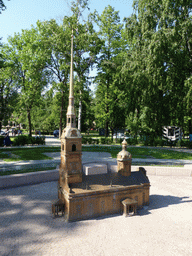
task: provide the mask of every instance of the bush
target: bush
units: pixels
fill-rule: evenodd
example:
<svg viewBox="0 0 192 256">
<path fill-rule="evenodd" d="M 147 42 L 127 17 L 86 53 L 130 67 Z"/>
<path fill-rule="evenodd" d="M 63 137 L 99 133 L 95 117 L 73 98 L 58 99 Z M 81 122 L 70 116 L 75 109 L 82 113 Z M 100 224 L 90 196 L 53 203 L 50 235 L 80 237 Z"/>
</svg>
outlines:
<svg viewBox="0 0 192 256">
<path fill-rule="evenodd" d="M 35 138 L 35 143 L 33 144 L 44 145 L 45 145 L 45 136 L 39 136 L 35 137 L 32 138 Z"/>
<path fill-rule="evenodd" d="M 178 140 L 176 144 L 177 147 L 186 147 L 191 149 L 192 147 L 192 142 L 190 142 L 190 141 L 186 139 L 181 139 L 183 140 Z"/>
<path fill-rule="evenodd" d="M 153 145 L 156 146 L 161 146 L 161 147 L 165 146 L 165 140 L 162 139 L 162 137 L 156 137 L 155 136 Z"/>
<path fill-rule="evenodd" d="M 17 146 L 32 145 L 45 145 L 45 138 L 44 136 L 40 136 L 34 137 L 23 135 L 22 135 L 15 137 L 15 138 L 13 142 L 13 146 Z"/>
<path fill-rule="evenodd" d="M 105 137 L 101 137 L 99 140 L 99 143 L 102 144 L 106 144 L 106 138 Z"/>
<path fill-rule="evenodd" d="M 134 138 L 129 138 L 126 140 L 129 146 L 130 145 L 136 145 L 137 143 L 137 139 L 133 137 Z"/>
<path fill-rule="evenodd" d="M 142 139 L 140 139 L 142 144 L 144 144 L 144 146 L 153 146 L 154 142 L 154 136 L 150 135 L 145 135 L 140 138 Z"/>
<path fill-rule="evenodd" d="M 13 146 L 25 146 L 23 145 L 27 144 L 28 138 L 27 140 L 28 136 L 22 135 L 15 137 L 13 142 Z"/>
<path fill-rule="evenodd" d="M 87 138 L 83 137 L 82 138 L 82 144 L 87 144 Z"/>
<path fill-rule="evenodd" d="M 92 139 L 92 144 L 99 144 L 99 139 Z"/>
<path fill-rule="evenodd" d="M 0 136 L 0 147 L 3 147 L 4 146 L 3 142 L 4 140 L 4 136 Z"/>
</svg>

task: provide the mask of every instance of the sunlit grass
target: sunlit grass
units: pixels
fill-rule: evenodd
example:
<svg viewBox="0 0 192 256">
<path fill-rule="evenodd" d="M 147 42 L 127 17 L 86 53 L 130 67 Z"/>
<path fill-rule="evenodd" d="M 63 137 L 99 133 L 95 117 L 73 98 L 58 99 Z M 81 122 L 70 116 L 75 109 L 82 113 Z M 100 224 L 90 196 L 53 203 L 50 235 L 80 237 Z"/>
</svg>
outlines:
<svg viewBox="0 0 192 256">
<path fill-rule="evenodd" d="M 0 159 L 11 162 L 11 161 L 28 160 L 45 160 L 50 159 L 52 158 L 47 156 L 43 153 L 50 152 L 60 152 L 60 147 L 44 147 L 24 148 L 20 147 L 18 148 L 6 148 L 0 149 Z M 140 158 L 145 159 L 145 158 L 168 159 L 175 159 L 192 160 L 192 154 L 183 152 L 180 152 L 172 150 L 155 148 L 133 147 L 128 147 L 127 150 L 132 154 L 132 158 Z M 117 146 L 111 145 L 107 146 L 97 145 L 90 145 L 88 146 L 82 146 L 82 151 L 95 152 L 107 152 L 111 154 L 113 158 L 116 158 L 118 153 L 121 151 L 121 146 Z M 7 154 L 10 153 L 12 154 Z"/>
<path fill-rule="evenodd" d="M 52 158 L 45 155 L 44 153 L 53 152 L 60 152 L 60 147 L 43 147 L 27 148 L 22 147 L 18 148 L 4 148 L 0 150 L 0 158 L 7 162 L 25 160 L 43 160 L 52 159 Z M 16 155 L 18 157 L 15 157 Z M 12 154 L 7 154 L 10 153 Z M 13 156 L 14 154 L 15 156 Z"/>
<path fill-rule="evenodd" d="M 56 169 L 56 167 L 48 167 L 44 168 L 36 168 L 26 169 L 16 170 L 12 170 L 0 172 L 0 176 L 3 176 L 17 174 L 28 173 L 35 172 L 52 170 Z"/>
<path fill-rule="evenodd" d="M 143 158 L 143 159 L 147 158 L 166 159 L 175 159 L 192 160 L 192 154 L 183 152 L 174 151 L 174 150 L 163 149 L 153 148 L 155 149 L 148 148 L 132 147 L 128 147 L 127 150 L 132 154 L 132 158 Z M 112 157 L 115 158 L 116 158 L 121 149 L 121 147 L 117 146 L 105 146 L 95 145 L 93 146 L 83 146 L 83 151 L 94 152 L 107 152 L 111 153 Z"/>
</svg>

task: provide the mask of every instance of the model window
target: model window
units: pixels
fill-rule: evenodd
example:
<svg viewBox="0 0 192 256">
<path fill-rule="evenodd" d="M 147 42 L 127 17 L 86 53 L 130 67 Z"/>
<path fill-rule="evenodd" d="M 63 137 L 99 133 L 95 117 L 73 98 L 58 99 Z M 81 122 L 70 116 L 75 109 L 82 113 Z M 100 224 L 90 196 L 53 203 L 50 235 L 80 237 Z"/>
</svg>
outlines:
<svg viewBox="0 0 192 256">
<path fill-rule="evenodd" d="M 76 145 L 74 143 L 72 146 L 72 150 L 73 152 L 76 151 Z"/>
</svg>

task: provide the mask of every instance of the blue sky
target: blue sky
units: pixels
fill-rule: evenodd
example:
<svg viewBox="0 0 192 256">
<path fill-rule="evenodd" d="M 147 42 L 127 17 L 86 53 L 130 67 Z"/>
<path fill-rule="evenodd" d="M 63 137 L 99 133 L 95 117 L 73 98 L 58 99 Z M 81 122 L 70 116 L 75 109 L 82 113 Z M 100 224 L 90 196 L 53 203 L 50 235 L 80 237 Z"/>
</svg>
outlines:
<svg viewBox="0 0 192 256">
<path fill-rule="evenodd" d="M 7 38 L 9 35 L 13 36 L 15 32 L 21 32 L 22 29 L 30 29 L 31 25 L 35 25 L 38 20 L 44 21 L 45 20 L 56 19 L 59 23 L 64 15 L 70 15 L 70 6 L 71 0 L 9 0 L 11 1 L 4 0 L 5 6 L 6 4 L 7 9 L 0 14 L 0 37 L 3 37 L 1 42 L 7 42 Z M 132 8 L 133 0 L 89 0 L 89 5 L 91 13 L 96 9 L 101 14 L 106 6 L 110 5 L 116 9 L 114 10 L 119 11 L 119 13 L 122 21 L 124 17 L 127 17 L 131 15 L 133 10 Z"/>
</svg>

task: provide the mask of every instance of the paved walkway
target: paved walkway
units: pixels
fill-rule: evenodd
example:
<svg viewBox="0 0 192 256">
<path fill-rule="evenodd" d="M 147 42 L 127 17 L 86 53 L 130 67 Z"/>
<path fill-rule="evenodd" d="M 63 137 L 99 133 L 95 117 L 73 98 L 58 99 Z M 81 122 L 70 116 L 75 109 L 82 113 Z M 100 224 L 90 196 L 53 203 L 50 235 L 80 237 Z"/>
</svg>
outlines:
<svg viewBox="0 0 192 256">
<path fill-rule="evenodd" d="M 23 169 L 33 168 L 34 167 L 39 168 L 56 167 L 59 163 L 60 165 L 60 153 L 58 152 L 56 153 L 46 153 L 46 156 L 47 155 L 53 158 L 54 159 L 48 160 L 33 160 L 25 161 L 5 162 L 1 160 L 0 161 L 0 170 L 2 171 L 16 169 L 16 170 Z M 146 159 L 140 158 L 135 158 L 131 160 L 133 164 L 138 164 L 152 165 L 150 164 L 159 165 L 192 165 L 192 160 L 186 160 L 164 159 L 158 159 L 144 158 Z M 102 152 L 83 152 L 82 157 L 82 163 L 97 162 L 107 162 L 111 164 L 116 164 L 117 160 L 113 158 L 112 158 L 110 153 Z"/>
<path fill-rule="evenodd" d="M 35 160 L 25 161 L 5 162 L 1 160 L 0 161 L 0 171 L 10 170 L 15 169 L 19 170 L 20 169 L 26 169 L 35 167 L 38 168 L 56 167 L 60 162 L 60 152 L 55 152 L 57 153 L 46 153 L 46 156 L 47 155 L 53 158 L 54 159 L 48 160 Z M 140 158 L 135 158 L 131 160 L 133 164 L 143 164 L 148 165 L 152 164 L 157 165 L 192 165 L 192 160 L 186 160 L 164 159 L 144 158 L 146 159 Z M 105 152 L 83 152 L 82 157 L 82 163 L 95 162 L 107 162 L 112 164 L 116 164 L 116 159 L 112 158 L 110 154 Z M 56 138 L 50 136 L 46 138 L 46 146 L 60 146 L 60 140 Z M 192 153 L 192 149 L 177 149 L 177 148 L 173 150 L 191 153 Z M 149 147 L 147 148 L 151 148 L 153 147 Z"/>
<path fill-rule="evenodd" d="M 58 255 L 71 256 L 76 256 L 80 255 L 89 256 L 113 256 L 120 255 L 125 256 L 129 255 L 134 256 L 170 256 L 175 255 L 186 256 L 184 255 L 192 256 L 192 220 L 191 216 L 192 208 L 192 179 L 188 177 L 166 176 L 157 176 L 149 175 L 149 179 L 151 184 L 150 193 L 150 205 L 138 211 L 138 215 L 128 218 L 118 215 L 71 223 L 65 223 L 63 218 L 53 218 L 51 214 L 51 201 L 57 199 L 57 181 L 15 188 L 0 190 L 0 255 L 31 255 L 54 256 Z M 83 162 L 94 162 L 94 157 L 108 161 L 117 162 L 107 153 L 87 153 L 83 152 Z M 60 157 L 55 154 L 54 161 L 60 161 Z M 19 164 L 27 165 L 26 161 Z M 142 161 L 147 159 L 138 159 Z M 33 161 L 35 165 L 38 162 Z M 155 159 L 148 159 L 151 161 Z"/>
<path fill-rule="evenodd" d="M 57 182 L 52 182 L 35 185 L 2 190 L 0 192 L 0 255 L 5 256 L 30 255 L 55 256 L 59 255 L 68 256 L 115 256 L 120 255 L 125 256 L 129 255 L 134 256 L 171 256 L 175 255 L 184 256 L 192 256 L 192 220 L 191 216 L 192 208 L 192 179 L 185 177 L 175 177 L 149 176 L 151 184 L 150 193 L 150 205 L 140 210 L 136 216 L 126 218 L 120 215 L 111 216 L 109 217 L 70 223 L 65 223 L 63 218 L 53 218 L 51 215 L 51 201 L 57 199 Z"/>
</svg>

